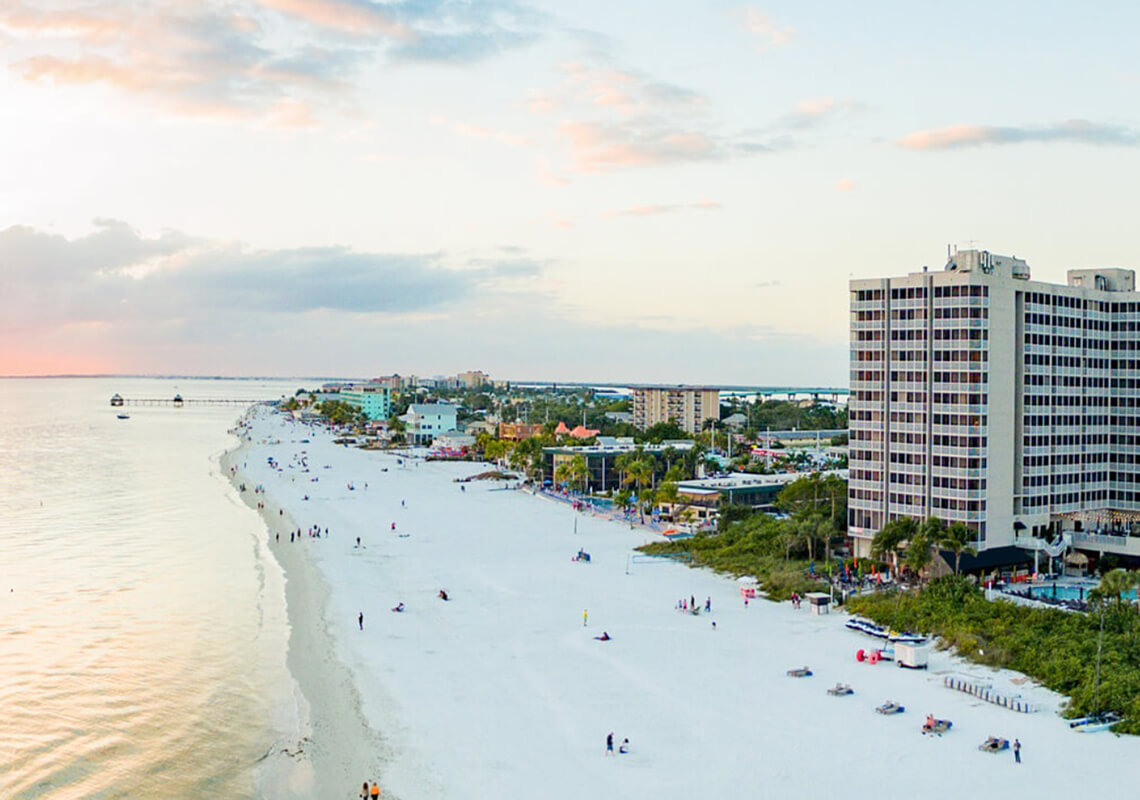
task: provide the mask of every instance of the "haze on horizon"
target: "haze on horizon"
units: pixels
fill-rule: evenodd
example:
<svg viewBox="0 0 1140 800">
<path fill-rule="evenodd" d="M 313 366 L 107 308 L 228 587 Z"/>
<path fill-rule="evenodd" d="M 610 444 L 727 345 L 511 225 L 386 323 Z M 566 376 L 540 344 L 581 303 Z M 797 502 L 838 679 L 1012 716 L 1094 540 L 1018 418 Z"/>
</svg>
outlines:
<svg viewBox="0 0 1140 800">
<path fill-rule="evenodd" d="M 1140 66 L 1130 34 L 1140 21 L 1140 6 L 966 2 L 932 9 L 899 2 L 638 4 L 428 0 L 247 0 L 143 3 L 0 0 L 0 375 L 91 373 L 250 375 L 446 374 L 468 369 L 531 379 L 846 385 L 849 279 L 941 267 L 948 241 L 1026 258 L 1037 279 L 1062 281 L 1068 268 L 1140 265 L 1133 219 L 1133 176 L 1140 173 Z"/>
</svg>

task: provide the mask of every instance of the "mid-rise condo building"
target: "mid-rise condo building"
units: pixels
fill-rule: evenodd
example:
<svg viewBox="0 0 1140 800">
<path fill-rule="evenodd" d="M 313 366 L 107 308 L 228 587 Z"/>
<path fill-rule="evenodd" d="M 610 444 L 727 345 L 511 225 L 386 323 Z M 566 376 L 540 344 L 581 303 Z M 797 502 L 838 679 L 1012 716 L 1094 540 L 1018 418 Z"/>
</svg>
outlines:
<svg viewBox="0 0 1140 800">
<path fill-rule="evenodd" d="M 720 420 L 719 390 L 705 387 L 678 386 L 674 387 L 642 387 L 633 389 L 633 425 L 642 430 L 661 422 L 674 421 L 684 431 L 691 434 L 700 432 L 706 419 Z"/>
</svg>

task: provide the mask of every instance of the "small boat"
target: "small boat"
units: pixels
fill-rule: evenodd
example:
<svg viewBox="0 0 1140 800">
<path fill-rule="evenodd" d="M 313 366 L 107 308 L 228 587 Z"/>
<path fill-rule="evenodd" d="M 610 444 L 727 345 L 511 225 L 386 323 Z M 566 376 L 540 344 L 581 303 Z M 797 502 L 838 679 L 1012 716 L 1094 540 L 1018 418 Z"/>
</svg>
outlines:
<svg viewBox="0 0 1140 800">
<path fill-rule="evenodd" d="M 891 715 L 903 713 L 905 711 L 905 707 L 892 701 L 889 701 L 875 708 L 877 713 L 887 715 Z"/>
<path fill-rule="evenodd" d="M 1000 752 L 1009 748 L 1009 741 L 1004 738 L 990 736 L 980 745 L 978 749 L 983 752 L 996 753 Z"/>
<path fill-rule="evenodd" d="M 1122 717 L 1118 713 L 1109 711 L 1092 715 L 1088 717 L 1076 720 L 1070 723 L 1070 728 L 1077 732 L 1086 733 L 1092 733 L 1099 732 L 1110 729 L 1112 726 L 1121 721 Z"/>
<path fill-rule="evenodd" d="M 853 690 L 848 684 L 838 683 L 833 687 L 828 689 L 827 693 L 832 696 L 846 696 L 854 694 Z"/>
<path fill-rule="evenodd" d="M 890 631 L 888 637 L 889 641 L 895 643 L 922 644 L 926 643 L 927 637 L 909 632 L 900 632 Z"/>
<path fill-rule="evenodd" d="M 123 420 L 130 419 L 129 415 L 125 413 L 121 413 L 116 415 L 117 419 Z"/>
<path fill-rule="evenodd" d="M 889 634 L 889 630 L 861 617 L 853 617 L 845 622 L 845 627 L 867 635 L 882 639 L 888 638 Z"/>
<path fill-rule="evenodd" d="M 791 677 L 809 677 L 814 673 L 806 666 L 801 668 L 791 669 L 787 671 L 787 675 Z"/>
</svg>

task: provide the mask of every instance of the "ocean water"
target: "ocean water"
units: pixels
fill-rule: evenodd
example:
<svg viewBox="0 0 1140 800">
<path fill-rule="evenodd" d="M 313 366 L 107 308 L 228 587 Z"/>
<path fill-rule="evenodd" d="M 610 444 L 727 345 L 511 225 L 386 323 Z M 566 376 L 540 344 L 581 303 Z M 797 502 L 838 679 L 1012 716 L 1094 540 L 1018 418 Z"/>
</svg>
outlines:
<svg viewBox="0 0 1140 800">
<path fill-rule="evenodd" d="M 110 408 L 109 397 L 117 391 L 125 397 L 273 399 L 297 389 L 298 382 L 115 378 L 83 379 L 0 379 L 0 798 L 256 797 L 260 766 L 296 727 L 290 711 L 293 684 L 285 666 L 288 630 L 281 572 L 266 549 L 264 527 L 240 500 L 218 467 L 219 456 L 237 442 L 228 432 L 244 408 L 213 406 Z"/>
</svg>

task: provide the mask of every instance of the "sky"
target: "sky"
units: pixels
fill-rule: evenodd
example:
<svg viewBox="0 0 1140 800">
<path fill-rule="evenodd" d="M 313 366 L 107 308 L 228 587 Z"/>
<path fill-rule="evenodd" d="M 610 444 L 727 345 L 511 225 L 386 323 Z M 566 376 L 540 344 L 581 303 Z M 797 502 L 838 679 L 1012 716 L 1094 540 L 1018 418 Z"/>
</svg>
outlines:
<svg viewBox="0 0 1140 800">
<path fill-rule="evenodd" d="M 116 373 L 225 375 L 432 376 L 477 368 L 502 379 L 845 386 L 848 366 L 848 280 L 942 267 L 948 243 L 1026 258 L 1036 279 L 1062 282 L 1069 267 L 1140 266 L 1134 195 L 1140 168 L 1140 58 L 1134 45 L 1140 7 L 1131 3 L 962 2 L 935 7 L 903 2 L 544 2 L 427 0 L 0 1 L 0 375 Z"/>
</svg>

